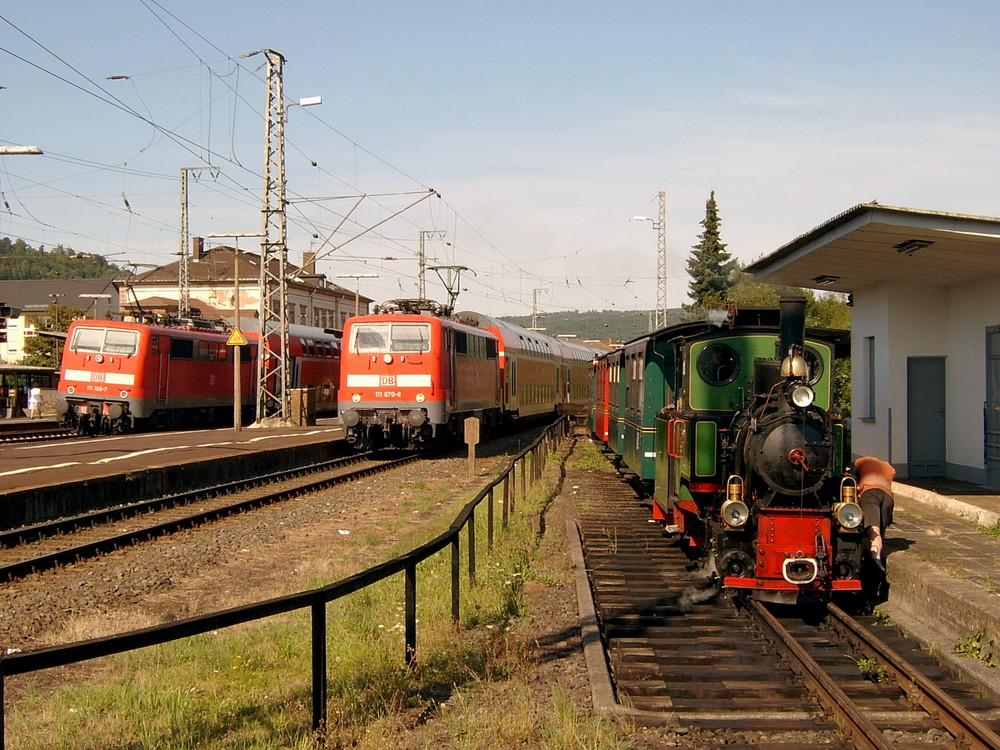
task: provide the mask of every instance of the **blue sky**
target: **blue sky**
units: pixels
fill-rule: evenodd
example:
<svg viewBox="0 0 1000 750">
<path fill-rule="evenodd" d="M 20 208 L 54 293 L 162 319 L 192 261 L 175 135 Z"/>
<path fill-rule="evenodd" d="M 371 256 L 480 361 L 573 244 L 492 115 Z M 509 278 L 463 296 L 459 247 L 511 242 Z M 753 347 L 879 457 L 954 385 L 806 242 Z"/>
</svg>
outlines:
<svg viewBox="0 0 1000 750">
<path fill-rule="evenodd" d="M 0 157 L 0 235 L 107 255 L 110 261 L 160 265 L 173 261 L 179 248 L 180 169 L 212 164 L 222 173 L 189 181 L 190 233 L 259 232 L 263 181 L 265 88 L 262 56 L 240 57 L 267 47 L 283 54 L 285 100 L 322 95 L 322 106 L 290 109 L 286 132 L 290 261 L 318 248 L 326 275 L 372 273 L 360 290 L 376 300 L 416 296 L 418 232 L 441 231 L 426 241 L 432 264 L 467 266 L 458 307 L 500 315 L 562 309 L 649 309 L 656 301 L 656 233 L 650 223 L 630 220 L 637 215 L 655 216 L 657 191 L 666 192 L 669 306 L 686 302 L 687 260 L 714 189 L 729 251 L 748 263 L 861 201 L 998 217 L 1000 4 L 992 2 L 453 2 L 202 2 L 154 0 L 39 0 L 0 8 L 0 145 L 40 145 L 46 155 Z M 440 192 L 356 240 L 359 231 L 395 213 L 431 187 Z M 432 272 L 426 281 L 430 296 L 444 299 L 443 287 Z"/>
</svg>

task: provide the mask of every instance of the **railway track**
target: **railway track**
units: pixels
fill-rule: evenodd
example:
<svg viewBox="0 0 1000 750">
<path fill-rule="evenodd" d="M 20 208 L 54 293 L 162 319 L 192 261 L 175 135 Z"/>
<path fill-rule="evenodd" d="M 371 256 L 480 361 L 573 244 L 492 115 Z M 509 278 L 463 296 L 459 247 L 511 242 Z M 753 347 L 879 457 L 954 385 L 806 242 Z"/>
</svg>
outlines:
<svg viewBox="0 0 1000 750">
<path fill-rule="evenodd" d="M 0 581 L 9 581 L 102 554 L 147 540 L 351 481 L 418 460 L 416 453 L 385 459 L 374 459 L 371 454 L 358 454 L 288 471 L 252 478 L 191 492 L 129 504 L 11 531 L 0 534 Z"/>
<path fill-rule="evenodd" d="M 18 444 L 75 438 L 77 434 L 74 430 L 67 428 L 55 426 L 51 427 L 37 428 L 0 432 L 0 445 Z"/>
<path fill-rule="evenodd" d="M 1000 748 L 1000 700 L 953 674 L 916 643 L 872 617 L 853 619 L 838 607 L 771 611 L 756 602 L 720 595 L 710 581 L 699 579 L 682 549 L 650 519 L 650 509 L 623 480 L 608 473 L 578 526 L 612 683 L 620 709 L 639 723 L 681 726 L 694 730 L 798 732 L 829 747 L 858 748 Z"/>
</svg>

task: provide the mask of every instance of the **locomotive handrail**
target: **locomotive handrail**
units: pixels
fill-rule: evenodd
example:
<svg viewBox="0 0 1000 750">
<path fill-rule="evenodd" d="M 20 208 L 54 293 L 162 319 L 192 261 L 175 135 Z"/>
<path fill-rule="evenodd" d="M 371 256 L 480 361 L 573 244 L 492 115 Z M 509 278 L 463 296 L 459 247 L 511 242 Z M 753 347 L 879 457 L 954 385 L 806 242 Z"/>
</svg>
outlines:
<svg viewBox="0 0 1000 750">
<path fill-rule="evenodd" d="M 535 483 L 541 476 L 550 443 L 568 434 L 570 419 L 565 415 L 544 430 L 538 438 L 512 458 L 500 474 L 467 503 L 447 530 L 428 542 L 405 554 L 323 587 L 129 632 L 22 652 L 0 653 L 0 750 L 5 749 L 5 677 L 86 661 L 94 658 L 122 653 L 309 607 L 312 619 L 312 727 L 315 732 L 325 726 L 327 686 L 326 604 L 401 572 L 405 574 L 404 593 L 405 663 L 412 667 L 416 658 L 416 566 L 450 545 L 452 552 L 452 620 L 459 620 L 460 588 L 460 537 L 465 525 L 469 526 L 468 574 L 470 586 L 475 586 L 475 508 L 488 497 L 488 551 L 492 550 L 494 526 L 494 493 L 498 486 L 503 485 L 503 505 L 502 526 L 506 528 L 518 489 L 522 500 L 527 496 L 527 482 Z M 526 466 L 529 454 L 532 458 L 530 475 Z"/>
</svg>

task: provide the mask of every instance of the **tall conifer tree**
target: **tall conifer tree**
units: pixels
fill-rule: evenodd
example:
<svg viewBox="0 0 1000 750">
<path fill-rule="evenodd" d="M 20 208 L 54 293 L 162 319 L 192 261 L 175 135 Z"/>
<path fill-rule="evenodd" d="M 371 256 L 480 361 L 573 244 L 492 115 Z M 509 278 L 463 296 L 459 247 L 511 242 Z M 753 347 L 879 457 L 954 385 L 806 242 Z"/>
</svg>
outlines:
<svg viewBox="0 0 1000 750">
<path fill-rule="evenodd" d="M 690 307 L 702 307 L 726 302 L 729 291 L 735 283 L 735 274 L 738 269 L 738 263 L 726 250 L 726 245 L 721 241 L 719 213 L 713 190 L 706 204 L 706 216 L 701 222 L 704 230 L 699 236 L 700 242 L 693 247 L 693 251 L 687 262 L 687 267 L 690 277 L 689 290 L 693 303 Z"/>
</svg>

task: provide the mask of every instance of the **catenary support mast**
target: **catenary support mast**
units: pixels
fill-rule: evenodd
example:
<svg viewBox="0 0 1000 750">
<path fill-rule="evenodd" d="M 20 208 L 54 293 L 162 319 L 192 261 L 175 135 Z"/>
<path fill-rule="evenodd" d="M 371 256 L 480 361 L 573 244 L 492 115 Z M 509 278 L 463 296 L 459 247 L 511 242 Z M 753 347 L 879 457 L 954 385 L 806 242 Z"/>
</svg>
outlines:
<svg viewBox="0 0 1000 750">
<path fill-rule="evenodd" d="M 667 264 L 666 241 L 665 196 L 665 191 L 659 191 L 658 195 L 659 203 L 659 212 L 656 227 L 658 234 L 657 296 L 657 302 L 655 318 L 655 328 L 658 330 L 666 325 L 667 317 Z"/>
<path fill-rule="evenodd" d="M 264 50 L 267 60 L 267 97 L 265 179 L 262 212 L 263 219 L 261 249 L 259 322 L 260 338 L 258 362 L 257 403 L 256 419 L 259 423 L 266 418 L 285 420 L 287 416 L 289 377 L 287 366 L 289 355 L 288 339 L 286 266 L 287 262 L 287 229 L 285 208 L 284 109 L 282 74 L 284 58 L 273 50 Z"/>
</svg>

